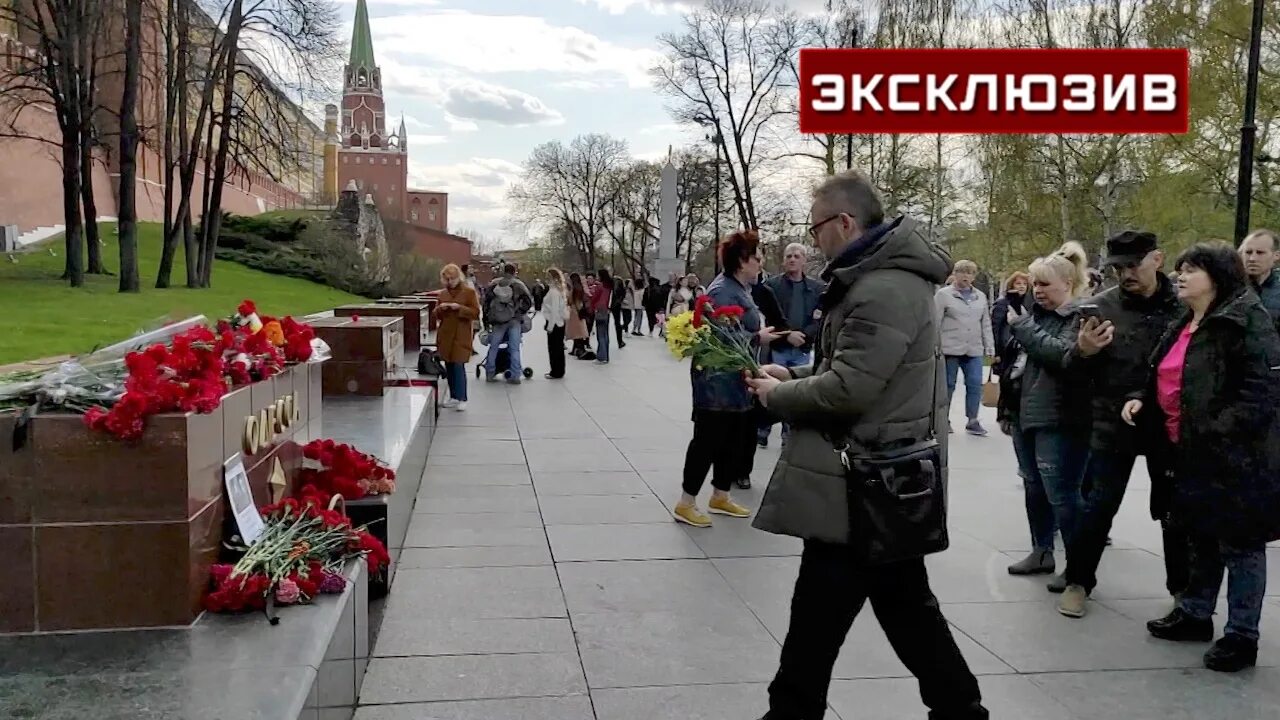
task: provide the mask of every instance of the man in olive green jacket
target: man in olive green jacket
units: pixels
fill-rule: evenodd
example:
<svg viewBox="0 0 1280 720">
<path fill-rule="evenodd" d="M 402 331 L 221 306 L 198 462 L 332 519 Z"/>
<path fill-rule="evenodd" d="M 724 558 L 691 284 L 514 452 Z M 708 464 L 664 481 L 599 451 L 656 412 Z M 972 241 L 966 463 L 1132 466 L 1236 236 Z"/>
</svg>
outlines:
<svg viewBox="0 0 1280 720">
<path fill-rule="evenodd" d="M 881 200 L 871 184 L 860 174 L 849 172 L 830 178 L 813 193 L 810 234 L 830 261 L 821 278 L 829 284 L 821 299 L 822 322 L 812 367 L 789 369 L 767 365 L 767 377 L 747 381 L 768 410 L 793 427 L 753 525 L 760 530 L 802 538 L 805 542 L 778 673 L 769 688 L 770 709 L 764 720 L 819 720 L 824 717 L 831 672 L 849 628 L 867 599 L 901 661 L 917 678 L 931 720 L 986 720 L 977 682 L 956 645 L 929 585 L 923 557 L 874 567 L 861 564 L 859 548 L 851 545 L 845 472 L 832 438 L 848 443 L 853 452 L 912 444 L 928 438 L 934 412 L 945 465 L 947 396 L 941 363 L 933 294 L 950 270 L 950 259 L 911 218 L 884 219 Z"/>
</svg>

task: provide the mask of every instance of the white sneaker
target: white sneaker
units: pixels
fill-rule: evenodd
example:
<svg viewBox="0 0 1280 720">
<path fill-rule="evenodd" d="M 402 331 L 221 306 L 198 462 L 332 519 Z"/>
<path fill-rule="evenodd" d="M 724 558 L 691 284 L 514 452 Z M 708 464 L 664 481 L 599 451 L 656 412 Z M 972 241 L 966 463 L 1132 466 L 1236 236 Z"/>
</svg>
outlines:
<svg viewBox="0 0 1280 720">
<path fill-rule="evenodd" d="M 453 398 L 451 398 L 441 403 L 441 407 L 448 408 L 453 408 L 459 406 L 459 401 Z"/>
<path fill-rule="evenodd" d="M 456 404 L 455 409 L 460 412 L 465 411 L 467 407 L 467 403 L 465 401 L 461 401 Z"/>
</svg>

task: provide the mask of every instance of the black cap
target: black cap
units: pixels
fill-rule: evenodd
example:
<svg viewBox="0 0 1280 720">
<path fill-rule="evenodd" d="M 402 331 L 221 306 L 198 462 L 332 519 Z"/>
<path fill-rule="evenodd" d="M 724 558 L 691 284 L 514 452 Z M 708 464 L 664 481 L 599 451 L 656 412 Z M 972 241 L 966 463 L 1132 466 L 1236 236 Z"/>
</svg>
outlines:
<svg viewBox="0 0 1280 720">
<path fill-rule="evenodd" d="M 1157 236 L 1152 233 L 1143 231 L 1124 231 L 1113 236 L 1106 241 L 1106 255 L 1105 264 L 1109 266 L 1134 264 L 1141 261 L 1148 254 L 1158 248 Z"/>
</svg>

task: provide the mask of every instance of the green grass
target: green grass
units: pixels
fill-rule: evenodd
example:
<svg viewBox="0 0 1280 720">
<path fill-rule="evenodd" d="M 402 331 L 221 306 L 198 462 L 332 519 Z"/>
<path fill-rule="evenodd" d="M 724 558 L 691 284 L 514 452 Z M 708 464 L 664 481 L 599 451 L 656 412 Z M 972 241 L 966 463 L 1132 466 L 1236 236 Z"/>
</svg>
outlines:
<svg viewBox="0 0 1280 720">
<path fill-rule="evenodd" d="M 36 251 L 16 255 L 16 264 L 0 253 L 0 365 L 55 356 L 84 353 L 174 321 L 202 314 L 212 321 L 232 314 L 243 299 L 253 299 L 263 313 L 277 316 L 307 314 L 362 300 L 356 296 L 303 280 L 266 274 L 231 262 L 215 261 L 211 289 L 192 290 L 182 287 L 186 277 L 183 255 L 180 248 L 171 279 L 178 287 L 162 290 L 153 288 L 161 252 L 161 225 L 143 222 L 139 229 L 139 270 L 143 291 L 136 294 L 119 294 L 117 276 L 87 276 L 84 288 L 71 288 L 59 277 L 64 267 L 64 242 L 60 236 L 41 244 Z M 118 251 L 113 224 L 101 224 L 104 263 L 111 272 L 119 270 Z"/>
</svg>

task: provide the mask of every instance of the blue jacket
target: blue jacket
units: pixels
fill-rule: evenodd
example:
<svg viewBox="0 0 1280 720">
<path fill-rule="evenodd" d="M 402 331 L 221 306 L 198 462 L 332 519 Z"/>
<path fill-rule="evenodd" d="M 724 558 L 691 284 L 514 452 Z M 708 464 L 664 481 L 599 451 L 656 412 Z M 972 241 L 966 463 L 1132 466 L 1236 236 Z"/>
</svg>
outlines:
<svg viewBox="0 0 1280 720">
<path fill-rule="evenodd" d="M 701 370 L 691 364 L 693 408 L 702 410 L 746 412 L 753 408 L 753 399 L 744 380 L 739 372 L 716 372 Z M 755 335 L 762 328 L 760 313 L 752 298 L 750 289 L 734 278 L 721 274 L 714 279 L 706 291 L 711 303 L 717 307 L 736 305 L 744 309 L 741 336 L 755 345 L 758 341 Z"/>
<path fill-rule="evenodd" d="M 812 348 L 821 325 L 821 320 L 814 317 L 815 312 L 819 307 L 820 298 L 824 288 L 824 283 L 804 275 L 802 279 L 804 286 L 802 315 L 807 319 L 803 326 L 795 328 L 786 328 L 790 330 L 799 330 L 805 334 L 806 342 L 800 349 L 807 352 Z M 769 277 L 764 284 L 770 288 L 776 296 L 784 318 L 789 318 L 791 313 L 790 303 L 791 299 L 790 282 L 786 274 Z"/>
</svg>

